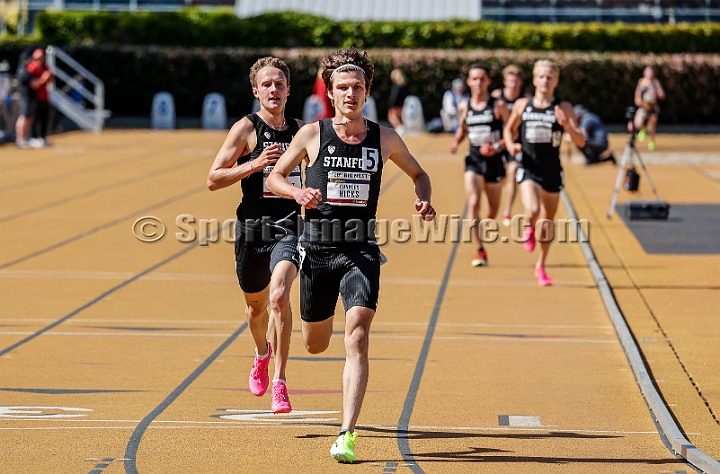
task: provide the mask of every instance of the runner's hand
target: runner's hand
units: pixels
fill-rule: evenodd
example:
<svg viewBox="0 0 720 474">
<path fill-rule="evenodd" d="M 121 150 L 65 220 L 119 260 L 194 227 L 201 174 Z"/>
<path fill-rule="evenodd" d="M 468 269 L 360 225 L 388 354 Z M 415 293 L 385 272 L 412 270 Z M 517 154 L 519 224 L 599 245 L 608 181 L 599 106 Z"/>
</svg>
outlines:
<svg viewBox="0 0 720 474">
<path fill-rule="evenodd" d="M 283 153 L 283 151 L 280 144 L 274 143 L 264 149 L 260 155 L 254 160 L 253 167 L 255 169 L 263 169 L 268 166 L 275 164 Z"/>
<path fill-rule="evenodd" d="M 515 156 L 522 151 L 522 144 L 520 143 L 514 143 L 507 145 L 507 151 L 513 156 Z"/>
<path fill-rule="evenodd" d="M 492 144 L 488 143 L 483 143 L 480 148 L 480 154 L 486 157 L 491 157 L 497 154 L 498 152 L 493 146 Z"/>
<path fill-rule="evenodd" d="M 451 154 L 455 154 L 457 150 L 459 144 L 458 144 L 457 140 L 454 140 L 451 144 L 450 148 L 450 152 Z"/>
<path fill-rule="evenodd" d="M 308 209 L 312 209 L 317 207 L 318 203 L 322 201 L 322 195 L 320 190 L 312 188 L 305 188 L 303 189 L 299 189 L 295 195 L 295 199 L 297 203 Z"/>
<path fill-rule="evenodd" d="M 567 122 L 567 117 L 565 113 L 559 105 L 556 105 L 554 109 L 555 117 L 556 115 L 557 122 L 560 126 L 564 127 Z"/>
<path fill-rule="evenodd" d="M 415 202 L 415 207 L 425 221 L 431 221 L 435 218 L 436 214 L 434 209 L 431 204 L 427 201 L 423 201 L 418 198 Z"/>
</svg>

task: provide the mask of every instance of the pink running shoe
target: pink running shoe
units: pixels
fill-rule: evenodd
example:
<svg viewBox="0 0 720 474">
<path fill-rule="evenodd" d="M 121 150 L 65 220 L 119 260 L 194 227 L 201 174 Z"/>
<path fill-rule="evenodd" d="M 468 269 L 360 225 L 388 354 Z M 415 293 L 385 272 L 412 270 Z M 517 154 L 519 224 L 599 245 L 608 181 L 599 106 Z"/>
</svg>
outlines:
<svg viewBox="0 0 720 474">
<path fill-rule="evenodd" d="M 249 376 L 249 390 L 256 396 L 262 396 L 266 391 L 269 385 L 268 367 L 271 360 L 272 352 L 272 346 L 267 342 L 268 352 L 268 356 L 264 359 L 260 359 L 256 353 L 253 367 Z"/>
<path fill-rule="evenodd" d="M 539 267 L 537 268 L 536 268 L 534 273 L 536 277 L 537 279 L 538 277 L 538 285 L 542 287 L 552 285 L 552 280 L 546 273 L 544 268 L 543 267 Z"/>
<path fill-rule="evenodd" d="M 523 234 L 523 246 L 526 251 L 530 252 L 534 251 L 536 245 L 536 241 L 533 228 L 525 228 Z"/>
<path fill-rule="evenodd" d="M 288 393 L 286 385 L 281 381 L 274 381 L 272 388 L 272 394 L 271 411 L 274 413 L 288 413 L 292 411 L 291 404 L 288 397 Z"/>
</svg>

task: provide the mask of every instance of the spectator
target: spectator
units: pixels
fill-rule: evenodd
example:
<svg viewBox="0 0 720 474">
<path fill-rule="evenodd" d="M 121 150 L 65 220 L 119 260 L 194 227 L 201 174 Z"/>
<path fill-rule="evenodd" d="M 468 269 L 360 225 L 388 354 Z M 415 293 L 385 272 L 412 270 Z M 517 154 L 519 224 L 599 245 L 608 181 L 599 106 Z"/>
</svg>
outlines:
<svg viewBox="0 0 720 474">
<path fill-rule="evenodd" d="M 442 108 L 440 112 L 444 130 L 453 133 L 457 130 L 458 124 L 458 103 L 469 100 L 469 94 L 465 90 L 465 85 L 463 79 L 457 78 L 451 82 L 451 88 L 444 93 L 442 103 Z"/>
<path fill-rule="evenodd" d="M 332 117 L 332 111 L 334 110 L 329 97 L 323 80 L 320 74 L 323 69 L 319 69 L 314 85 L 312 95 L 308 96 L 305 102 L 303 114 L 303 121 L 306 123 L 313 123 L 323 119 Z"/>
<path fill-rule="evenodd" d="M 0 64 L 0 143 L 5 142 L 9 131 L 10 117 L 9 109 L 7 100 L 10 96 L 10 77 L 8 73 L 10 69 L 9 63 L 4 59 Z"/>
<path fill-rule="evenodd" d="M 48 128 L 50 108 L 48 100 L 49 99 L 47 86 L 53 80 L 53 76 L 46 64 L 45 59 L 45 52 L 41 49 L 35 49 L 32 55 L 32 59 L 28 65 L 27 68 L 34 79 L 31 83 L 31 87 L 35 90 L 36 100 L 36 105 L 35 118 L 32 124 L 32 139 L 28 142 L 30 146 L 40 148 L 47 145 L 46 136 Z"/>
<path fill-rule="evenodd" d="M 585 145 L 581 150 L 586 160 L 586 164 L 589 165 L 609 161 L 616 163 L 615 157 L 611 152 L 607 152 L 609 145 L 608 138 L 608 134 L 604 125 L 596 114 L 590 112 L 583 106 L 578 104 L 574 108 L 575 115 L 577 116 L 579 126 L 585 136 Z"/>
<path fill-rule="evenodd" d="M 32 75 L 27 69 L 30 59 L 23 54 L 20 58 L 17 74 L 19 97 L 19 115 L 15 125 L 16 133 L 16 145 L 21 148 L 27 148 L 30 129 L 35 116 L 36 106 L 36 96 L 35 91 L 31 84 L 34 79 Z"/>
<path fill-rule="evenodd" d="M 405 131 L 402 121 L 402 110 L 405 99 L 409 94 L 407 80 L 402 71 L 398 69 L 394 69 L 391 73 L 390 77 L 392 84 L 389 103 L 388 116 L 388 120 L 401 137 Z"/>
</svg>

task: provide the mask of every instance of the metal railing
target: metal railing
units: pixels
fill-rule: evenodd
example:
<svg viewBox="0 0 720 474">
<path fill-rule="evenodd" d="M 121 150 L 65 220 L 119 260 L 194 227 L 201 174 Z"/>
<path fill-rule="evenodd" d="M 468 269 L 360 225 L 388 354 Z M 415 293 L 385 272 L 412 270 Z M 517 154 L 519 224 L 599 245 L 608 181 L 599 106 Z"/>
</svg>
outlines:
<svg viewBox="0 0 720 474">
<path fill-rule="evenodd" d="M 109 111 L 105 110 L 104 83 L 69 55 L 60 49 L 51 45 L 46 48 L 46 61 L 57 82 L 48 86 L 49 100 L 53 106 L 83 129 L 101 132 L 103 128 L 105 119 L 109 116 Z M 84 106 L 85 101 L 93 107 L 88 108 Z M 87 88 L 86 84 L 92 85 L 92 91 Z M 74 98 L 69 94 L 72 90 Z M 59 87 L 60 82 L 65 87 Z"/>
</svg>

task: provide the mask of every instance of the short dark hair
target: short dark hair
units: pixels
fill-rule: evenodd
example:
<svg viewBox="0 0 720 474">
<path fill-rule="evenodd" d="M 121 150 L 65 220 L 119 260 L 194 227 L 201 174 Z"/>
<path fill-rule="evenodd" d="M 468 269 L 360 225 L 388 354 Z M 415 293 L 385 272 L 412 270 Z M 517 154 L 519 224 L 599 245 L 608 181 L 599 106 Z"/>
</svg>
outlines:
<svg viewBox="0 0 720 474">
<path fill-rule="evenodd" d="M 328 90 L 332 90 L 330 78 L 335 69 L 347 64 L 352 64 L 359 67 L 363 70 L 365 77 L 365 83 L 367 92 L 369 92 L 373 80 L 374 72 L 374 67 L 367 55 L 367 51 L 361 51 L 354 48 L 338 50 L 322 60 L 321 64 L 322 68 L 322 78 Z"/>
<path fill-rule="evenodd" d="M 252 87 L 257 88 L 257 75 L 262 68 L 269 67 L 273 67 L 281 70 L 284 74 L 288 85 L 290 84 L 290 70 L 286 63 L 281 59 L 274 57 L 264 57 L 259 59 L 251 66 L 249 76 Z"/>
<path fill-rule="evenodd" d="M 484 63 L 483 63 L 475 62 L 477 63 L 472 63 L 468 68 L 468 75 L 470 70 L 475 69 L 481 69 L 485 71 L 488 76 L 490 76 L 491 71 L 490 66 Z"/>
</svg>

